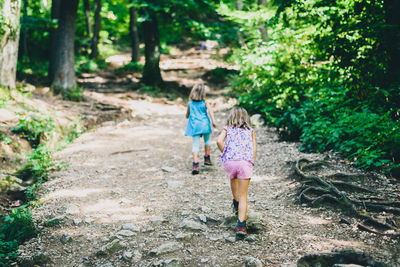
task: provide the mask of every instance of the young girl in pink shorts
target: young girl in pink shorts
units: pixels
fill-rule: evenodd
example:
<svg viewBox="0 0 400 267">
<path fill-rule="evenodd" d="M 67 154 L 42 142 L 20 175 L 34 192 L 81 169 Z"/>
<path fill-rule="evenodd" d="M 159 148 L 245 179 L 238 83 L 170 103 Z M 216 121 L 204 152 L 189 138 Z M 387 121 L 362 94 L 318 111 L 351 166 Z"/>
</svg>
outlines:
<svg viewBox="0 0 400 267">
<path fill-rule="evenodd" d="M 233 204 L 235 211 L 238 215 L 238 219 L 236 229 L 236 235 L 241 238 L 247 234 L 246 220 L 247 208 L 247 195 L 248 187 L 256 158 L 256 139 L 254 131 L 250 126 L 249 117 L 247 111 L 242 108 L 234 108 L 230 113 L 227 122 L 227 124 L 219 135 L 217 142 L 218 147 L 222 153 L 221 160 L 226 171 L 230 179 L 230 184 L 233 197 Z"/>
</svg>

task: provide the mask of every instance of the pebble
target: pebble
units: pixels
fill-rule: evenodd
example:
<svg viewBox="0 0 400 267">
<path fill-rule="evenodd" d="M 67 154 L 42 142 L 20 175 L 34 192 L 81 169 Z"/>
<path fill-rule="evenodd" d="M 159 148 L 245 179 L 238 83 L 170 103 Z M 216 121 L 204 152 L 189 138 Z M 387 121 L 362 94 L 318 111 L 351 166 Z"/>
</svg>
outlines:
<svg viewBox="0 0 400 267">
<path fill-rule="evenodd" d="M 135 225 L 131 223 L 126 223 L 122 225 L 121 229 L 124 230 L 129 230 L 135 232 L 139 232 L 140 230 L 139 226 Z"/>
<path fill-rule="evenodd" d="M 257 240 L 255 235 L 249 235 L 245 238 L 245 242 L 246 241 L 251 243 L 256 241 Z"/>
<path fill-rule="evenodd" d="M 253 257 L 248 257 L 247 259 L 246 257 L 245 263 L 245 267 L 261 267 L 263 266 L 262 262 L 258 259 Z"/>
<path fill-rule="evenodd" d="M 132 252 L 126 251 L 124 251 L 121 258 L 122 258 L 123 261 L 127 262 L 131 261 L 131 260 L 133 256 Z"/>
<path fill-rule="evenodd" d="M 148 253 L 149 256 L 157 256 L 167 254 L 181 249 L 182 247 L 179 243 L 175 242 L 168 242 L 159 246 L 158 248 L 150 250 Z"/>
<path fill-rule="evenodd" d="M 203 214 L 199 214 L 201 215 L 198 215 L 199 220 L 203 223 L 205 223 L 203 224 L 207 223 L 207 219 L 205 215 Z"/>
<path fill-rule="evenodd" d="M 179 227 L 187 230 L 196 231 L 202 231 L 206 230 L 206 226 L 200 223 L 189 219 L 185 219 L 179 226 Z"/>
<path fill-rule="evenodd" d="M 129 237 L 137 234 L 129 230 L 121 230 L 115 234 L 118 236 L 127 237 Z"/>
<path fill-rule="evenodd" d="M 63 244 L 65 244 L 71 240 L 71 238 L 68 233 L 64 232 L 66 233 L 63 233 L 60 239 L 60 242 Z"/>
<path fill-rule="evenodd" d="M 182 241 L 187 241 L 191 239 L 193 236 L 193 234 L 189 233 L 180 233 L 176 235 L 176 239 L 181 241 L 184 240 Z"/>
<path fill-rule="evenodd" d="M 73 221 L 74 225 L 78 225 L 82 223 L 82 219 L 78 218 L 77 218 L 73 219 Z"/>
</svg>

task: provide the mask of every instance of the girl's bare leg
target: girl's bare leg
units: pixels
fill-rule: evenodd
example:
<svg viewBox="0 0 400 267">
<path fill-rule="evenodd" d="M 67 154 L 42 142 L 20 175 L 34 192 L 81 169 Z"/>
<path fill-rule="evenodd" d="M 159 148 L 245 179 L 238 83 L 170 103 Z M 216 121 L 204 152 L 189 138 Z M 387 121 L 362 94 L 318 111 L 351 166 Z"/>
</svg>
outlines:
<svg viewBox="0 0 400 267">
<path fill-rule="evenodd" d="M 238 217 L 239 221 L 242 222 L 245 220 L 246 220 L 247 214 L 247 198 L 248 186 L 250 182 L 250 179 L 235 179 L 238 180 L 238 191 L 237 189 L 238 195 L 239 208 Z"/>
<path fill-rule="evenodd" d="M 240 179 L 235 178 L 234 179 L 230 179 L 230 184 L 233 198 L 237 201 L 239 201 L 238 184 L 238 180 Z"/>
<path fill-rule="evenodd" d="M 198 152 L 194 152 L 192 153 L 193 157 L 193 162 L 199 162 L 199 153 Z"/>
<path fill-rule="evenodd" d="M 206 155 L 210 155 L 211 150 L 211 146 L 205 146 L 205 153 Z"/>
</svg>

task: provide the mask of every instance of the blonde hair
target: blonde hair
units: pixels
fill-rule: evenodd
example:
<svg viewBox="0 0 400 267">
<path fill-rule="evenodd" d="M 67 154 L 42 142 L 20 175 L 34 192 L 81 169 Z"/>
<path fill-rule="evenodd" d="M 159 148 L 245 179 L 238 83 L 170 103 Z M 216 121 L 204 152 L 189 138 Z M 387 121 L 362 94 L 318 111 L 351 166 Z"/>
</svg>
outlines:
<svg viewBox="0 0 400 267">
<path fill-rule="evenodd" d="M 204 100 L 205 98 L 206 88 L 204 84 L 198 84 L 194 85 L 191 91 L 189 96 L 189 100 L 200 101 Z"/>
<path fill-rule="evenodd" d="M 228 117 L 227 122 L 227 126 L 235 127 L 240 128 L 245 128 L 250 129 L 251 125 L 250 123 L 250 119 L 247 112 L 244 108 L 238 108 L 240 107 L 232 109 Z"/>
</svg>

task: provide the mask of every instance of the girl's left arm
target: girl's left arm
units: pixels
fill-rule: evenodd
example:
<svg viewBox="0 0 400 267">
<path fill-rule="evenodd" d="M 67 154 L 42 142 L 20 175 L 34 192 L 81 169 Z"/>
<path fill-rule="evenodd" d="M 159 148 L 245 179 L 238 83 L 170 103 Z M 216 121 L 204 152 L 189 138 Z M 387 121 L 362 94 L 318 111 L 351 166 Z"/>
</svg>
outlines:
<svg viewBox="0 0 400 267">
<path fill-rule="evenodd" d="M 257 150 L 256 145 L 256 136 L 254 130 L 252 132 L 253 148 L 254 158 L 254 164 L 256 161 L 256 154 Z"/>
<path fill-rule="evenodd" d="M 217 141 L 217 145 L 220 151 L 223 152 L 225 147 L 225 141 L 227 133 L 228 132 L 224 129 L 223 129 L 218 137 Z"/>
<path fill-rule="evenodd" d="M 208 103 L 208 102 L 205 101 L 206 107 L 208 112 L 210 116 L 211 121 L 213 126 L 214 127 L 216 128 L 217 127 L 215 122 L 214 115 L 213 111 L 211 107 Z"/>
<path fill-rule="evenodd" d="M 190 110 L 189 109 L 189 105 L 188 105 L 186 114 L 186 118 L 189 118 Z"/>
</svg>

